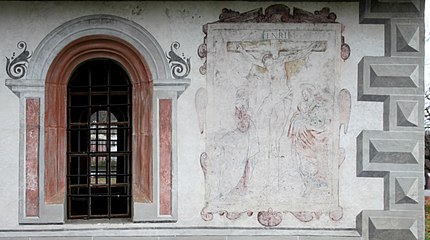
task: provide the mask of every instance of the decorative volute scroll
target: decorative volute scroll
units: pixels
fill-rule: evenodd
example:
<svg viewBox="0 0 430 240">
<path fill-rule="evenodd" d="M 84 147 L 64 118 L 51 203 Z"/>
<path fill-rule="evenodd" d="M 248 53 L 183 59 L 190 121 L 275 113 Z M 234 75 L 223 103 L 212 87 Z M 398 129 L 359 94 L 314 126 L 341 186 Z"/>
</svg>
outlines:
<svg viewBox="0 0 430 240">
<path fill-rule="evenodd" d="M 288 6 L 281 4 L 276 4 L 268 7 L 263 12 L 263 8 L 259 8 L 242 13 L 230 9 L 224 8 L 219 16 L 219 20 L 208 24 L 216 23 L 336 23 L 336 19 L 337 17 L 335 13 L 331 12 L 329 8 L 325 7 L 320 10 L 317 10 L 313 13 L 294 7 L 292 13 Z M 200 45 L 198 49 L 198 55 L 205 63 L 198 69 L 202 75 L 206 74 L 207 40 L 207 33 L 208 23 L 203 26 L 203 32 L 205 35 L 203 44 Z M 340 56 L 344 61 L 348 59 L 350 55 L 350 49 L 349 45 L 345 43 L 344 37 L 342 35 L 342 43 L 340 51 L 341 51 Z"/>
<path fill-rule="evenodd" d="M 6 57 L 6 72 L 8 76 L 12 79 L 20 79 L 24 77 L 26 73 L 27 69 L 28 62 L 31 57 L 31 53 L 27 50 L 27 43 L 23 41 L 19 41 L 17 45 L 18 49 L 22 49 L 22 51 L 17 57 L 15 52 L 13 52 L 13 54 L 11 58 Z"/>
<path fill-rule="evenodd" d="M 166 55 L 170 65 L 171 69 L 172 76 L 176 79 L 182 79 L 186 78 L 189 74 L 191 69 L 190 57 L 185 57 L 183 53 L 181 58 L 174 50 L 178 50 L 180 46 L 179 42 L 174 41 L 171 45 L 170 50 Z"/>
</svg>

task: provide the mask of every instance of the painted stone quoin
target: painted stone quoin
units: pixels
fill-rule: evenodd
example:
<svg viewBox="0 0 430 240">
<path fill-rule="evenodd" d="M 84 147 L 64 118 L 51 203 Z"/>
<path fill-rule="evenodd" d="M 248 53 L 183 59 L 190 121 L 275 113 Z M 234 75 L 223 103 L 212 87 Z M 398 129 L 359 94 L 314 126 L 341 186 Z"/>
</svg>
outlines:
<svg viewBox="0 0 430 240">
<path fill-rule="evenodd" d="M 323 214 L 328 214 L 332 221 L 339 221 L 343 215 L 343 210 L 339 203 L 339 167 L 344 159 L 344 151 L 339 145 L 341 135 L 346 133 L 350 115 L 351 97 L 348 90 L 340 88 L 339 84 L 341 37 L 341 24 L 279 23 L 267 23 L 248 25 L 248 23 L 223 23 L 219 22 L 207 25 L 207 77 L 206 88 L 198 89 L 196 97 L 196 108 L 199 117 L 201 134 L 205 134 L 206 150 L 201 155 L 200 161 L 205 177 L 205 205 L 200 213 L 204 220 L 211 220 L 215 212 L 231 220 L 237 219 L 244 215 L 251 216 L 255 214 L 260 224 L 271 227 L 281 224 L 284 214 L 291 214 L 301 221 L 306 222 L 318 219 Z"/>
</svg>

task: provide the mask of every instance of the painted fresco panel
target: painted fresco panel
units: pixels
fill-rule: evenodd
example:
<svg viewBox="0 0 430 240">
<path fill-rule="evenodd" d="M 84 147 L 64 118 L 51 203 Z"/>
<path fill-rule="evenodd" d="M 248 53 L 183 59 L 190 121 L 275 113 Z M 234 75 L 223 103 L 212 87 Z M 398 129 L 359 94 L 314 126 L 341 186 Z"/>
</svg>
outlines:
<svg viewBox="0 0 430 240">
<path fill-rule="evenodd" d="M 302 221 L 309 221 L 316 215 L 328 213 L 333 220 L 339 220 L 342 216 L 342 209 L 339 205 L 338 186 L 339 182 L 338 167 L 343 155 L 343 150 L 339 149 L 340 125 L 348 123 L 350 107 L 350 95 L 348 91 L 339 89 L 340 34 L 341 24 L 258 24 L 248 28 L 246 24 L 211 24 L 208 29 L 208 49 L 214 49 L 208 52 L 206 127 L 206 151 L 202 155 L 201 160 L 206 182 L 206 204 L 201 215 L 222 212 L 228 213 L 226 217 L 235 218 L 244 213 L 251 214 L 255 212 L 260 214 L 258 218 L 261 224 L 271 227 L 272 223 L 264 223 L 264 214 L 281 218 L 281 213 L 291 213 Z"/>
</svg>

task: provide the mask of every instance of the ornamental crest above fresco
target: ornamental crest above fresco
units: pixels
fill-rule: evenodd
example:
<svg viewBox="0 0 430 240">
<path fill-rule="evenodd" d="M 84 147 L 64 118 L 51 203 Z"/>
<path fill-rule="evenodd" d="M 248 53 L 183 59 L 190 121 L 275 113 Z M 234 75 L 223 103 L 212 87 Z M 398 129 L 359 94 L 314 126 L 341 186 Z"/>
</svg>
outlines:
<svg viewBox="0 0 430 240">
<path fill-rule="evenodd" d="M 343 26 L 335 21 L 336 15 L 325 8 L 312 14 L 296 8 L 291 15 L 289 8 L 284 5 L 272 5 L 264 10 L 258 9 L 243 13 L 224 9 L 218 22 L 204 25 L 205 41 L 199 48 L 199 55 L 206 62 L 200 69 L 206 76 L 206 87 L 198 90 L 196 96 L 196 105 L 201 133 L 205 135 L 207 149 L 201 155 L 200 160 L 205 179 L 205 202 L 200 216 L 207 221 L 211 221 L 215 213 L 232 220 L 247 216 L 255 216 L 260 224 L 271 227 L 279 225 L 286 214 L 291 214 L 302 222 L 317 221 L 322 214 L 328 215 L 333 222 L 343 218 L 343 210 L 339 202 L 339 167 L 344 159 L 344 151 L 339 145 L 342 135 L 346 133 L 350 115 L 351 97 L 349 91 L 339 86 L 341 62 L 349 57 L 349 46 L 344 43 L 341 35 Z"/>
</svg>

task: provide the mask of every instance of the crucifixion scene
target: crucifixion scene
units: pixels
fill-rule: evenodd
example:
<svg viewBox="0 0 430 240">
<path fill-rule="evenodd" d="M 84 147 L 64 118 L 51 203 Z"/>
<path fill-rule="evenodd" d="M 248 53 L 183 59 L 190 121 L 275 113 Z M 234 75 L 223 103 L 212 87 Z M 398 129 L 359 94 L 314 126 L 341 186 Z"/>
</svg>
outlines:
<svg viewBox="0 0 430 240">
<path fill-rule="evenodd" d="M 326 38 L 305 29 L 286 31 L 283 39 L 267 38 L 270 34 L 263 34 L 263 39 L 249 39 L 238 41 L 235 37 L 248 34 L 245 30 L 235 30 L 236 36 L 217 29 L 221 34 L 214 36 L 215 51 L 212 57 L 222 60 L 208 66 L 208 76 L 207 87 L 208 105 L 206 109 L 206 150 L 201 157 L 202 166 L 205 173 L 207 203 L 202 212 L 202 217 L 207 220 L 214 213 L 224 213 L 228 219 L 236 219 L 245 214 L 260 213 L 260 224 L 270 225 L 275 223 L 265 223 L 264 216 L 282 221 L 282 214 L 290 213 L 301 221 L 306 222 L 317 219 L 323 214 L 327 214 L 333 221 L 339 221 L 344 213 L 338 199 L 338 168 L 342 160 L 342 149 L 339 148 L 340 126 L 348 123 L 340 121 L 337 115 L 349 115 L 349 108 L 339 110 L 339 104 L 350 104 L 349 91 L 337 89 L 338 80 L 337 71 L 338 51 L 335 31 L 326 30 Z"/>
</svg>

